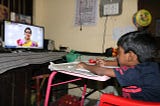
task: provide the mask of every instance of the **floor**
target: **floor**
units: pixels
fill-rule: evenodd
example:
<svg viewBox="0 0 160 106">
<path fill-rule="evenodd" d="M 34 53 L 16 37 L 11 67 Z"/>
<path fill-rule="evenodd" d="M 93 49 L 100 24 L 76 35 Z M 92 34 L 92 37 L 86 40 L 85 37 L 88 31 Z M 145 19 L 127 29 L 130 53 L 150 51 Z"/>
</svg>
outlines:
<svg viewBox="0 0 160 106">
<path fill-rule="evenodd" d="M 85 98 L 84 105 L 85 106 L 98 106 L 99 100 L 100 97 L 102 93 L 115 93 L 113 94 L 118 95 L 118 93 L 116 89 L 112 86 L 107 86 L 107 87 L 99 91 L 94 92 Z M 65 87 L 63 86 L 59 88 L 63 90 L 60 90 L 62 91 L 60 95 L 57 91 L 55 91 L 59 94 L 55 94 L 59 96 L 57 97 L 56 95 L 56 98 L 58 98 L 62 100 L 63 102 L 64 100 L 65 99 L 65 101 L 67 101 L 66 99 L 70 99 L 72 101 L 71 99 L 74 99 L 74 97 L 79 98 L 80 98 L 82 93 L 83 87 L 77 87 L 77 85 L 69 83 L 68 86 L 70 88 L 75 88 L 73 89 L 69 89 L 67 94 L 65 90 L 62 89 Z M 52 96 L 51 94 L 50 101 L 53 101 L 49 104 L 52 104 L 49 106 L 55 106 L 55 102 L 56 100 L 54 96 L 54 93 Z M 32 106 L 36 106 L 35 101 L 35 94 L 34 94 L 31 99 L 32 101 L 33 99 L 32 103 Z M 43 106 L 45 96 L 45 92 L 44 91 L 43 96 L 41 102 L 41 106 Z M 86 94 L 92 91 L 94 89 L 91 89 L 87 88 Z M 64 96 L 65 94 L 65 98 L 64 98 L 62 98 Z M 71 97 L 67 95 L 71 95 L 72 97 Z"/>
<path fill-rule="evenodd" d="M 84 105 L 85 106 L 98 106 L 99 100 L 100 97 L 102 93 L 114 93 L 114 95 L 118 95 L 118 93 L 114 86 L 107 86 L 107 87 L 99 91 L 97 91 L 88 96 L 85 100 Z M 78 97 L 82 95 L 81 94 L 83 89 L 82 87 L 80 88 L 70 89 L 68 92 L 68 94 L 73 95 Z M 69 83 L 69 87 L 75 87 L 78 85 L 70 84 Z M 87 93 L 93 90 L 94 89 L 91 89 L 87 88 Z"/>
<path fill-rule="evenodd" d="M 85 97 L 84 106 L 99 106 L 97 104 L 99 100 L 101 93 L 97 91 L 93 93 L 86 98 Z M 73 95 L 77 97 L 80 97 L 82 93 L 83 87 L 79 87 L 81 88 L 70 89 L 68 92 L 68 94 Z M 69 83 L 69 87 L 75 87 L 78 85 L 70 84 Z M 87 93 L 91 91 L 92 91 L 92 89 L 88 89 L 87 87 Z"/>
</svg>

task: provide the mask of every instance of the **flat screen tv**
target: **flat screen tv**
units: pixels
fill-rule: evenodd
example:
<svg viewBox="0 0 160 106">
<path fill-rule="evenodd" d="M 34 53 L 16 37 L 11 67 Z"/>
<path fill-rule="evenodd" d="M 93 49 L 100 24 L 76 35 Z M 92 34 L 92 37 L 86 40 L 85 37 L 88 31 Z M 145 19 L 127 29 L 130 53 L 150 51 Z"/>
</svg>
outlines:
<svg viewBox="0 0 160 106">
<path fill-rule="evenodd" d="M 30 50 L 31 49 L 43 49 L 44 45 L 44 27 L 40 26 L 33 25 L 21 23 L 10 21 L 6 21 L 5 19 L 4 24 L 3 31 L 4 29 L 3 36 L 4 48 L 15 49 L 26 49 Z"/>
</svg>

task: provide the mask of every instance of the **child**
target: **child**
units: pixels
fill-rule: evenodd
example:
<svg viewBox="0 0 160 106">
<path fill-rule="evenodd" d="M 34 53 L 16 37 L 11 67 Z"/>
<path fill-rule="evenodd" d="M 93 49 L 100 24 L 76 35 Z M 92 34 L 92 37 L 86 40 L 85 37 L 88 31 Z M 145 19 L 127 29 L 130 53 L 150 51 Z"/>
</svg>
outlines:
<svg viewBox="0 0 160 106">
<path fill-rule="evenodd" d="M 77 65 L 78 68 L 83 68 L 89 70 L 94 73 L 100 75 L 106 75 L 112 77 L 116 77 L 119 83 L 122 88 L 122 96 L 128 98 L 130 98 L 138 100 L 149 101 L 160 102 L 160 71 L 158 63 L 154 62 L 153 59 L 154 54 L 155 56 L 156 45 L 154 40 L 149 33 L 145 32 L 135 31 L 136 32 L 131 32 L 121 36 L 117 43 L 118 49 L 117 62 L 109 62 L 101 60 L 97 60 L 97 64 L 95 65 L 90 65 L 82 62 Z M 121 67 L 119 68 L 114 68 L 116 69 L 101 67 L 104 65 L 118 65 Z"/>
</svg>

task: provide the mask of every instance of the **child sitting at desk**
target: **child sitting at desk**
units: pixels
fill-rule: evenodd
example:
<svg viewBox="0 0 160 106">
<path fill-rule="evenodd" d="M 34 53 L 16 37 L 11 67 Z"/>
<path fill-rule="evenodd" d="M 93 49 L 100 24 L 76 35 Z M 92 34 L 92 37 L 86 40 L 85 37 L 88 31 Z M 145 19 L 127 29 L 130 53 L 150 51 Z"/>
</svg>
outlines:
<svg viewBox="0 0 160 106">
<path fill-rule="evenodd" d="M 76 66 L 79 68 L 83 68 L 89 70 L 94 73 L 100 75 L 106 75 L 112 77 L 116 77 L 119 83 L 122 87 L 122 96 L 128 98 L 130 98 L 138 100 L 149 101 L 160 102 L 160 71 L 158 63 L 154 62 L 153 59 L 153 55 L 155 55 L 154 51 L 157 49 L 156 46 L 154 38 L 152 38 L 150 34 L 146 32 L 134 31 L 136 32 L 131 32 L 121 36 L 117 43 L 118 49 L 117 62 L 109 62 L 101 60 L 97 60 L 97 64 L 95 65 L 90 65 L 83 62 L 81 62 Z M 120 68 L 114 68 L 116 69 L 110 68 L 106 68 L 102 66 L 107 65 L 118 65 L 119 63 Z"/>
</svg>

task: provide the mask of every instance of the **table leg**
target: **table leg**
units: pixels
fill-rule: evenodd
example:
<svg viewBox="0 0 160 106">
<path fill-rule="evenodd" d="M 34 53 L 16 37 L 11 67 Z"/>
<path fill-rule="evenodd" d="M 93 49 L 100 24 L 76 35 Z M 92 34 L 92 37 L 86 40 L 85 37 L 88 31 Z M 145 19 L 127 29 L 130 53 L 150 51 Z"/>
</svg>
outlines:
<svg viewBox="0 0 160 106">
<path fill-rule="evenodd" d="M 86 92 L 87 86 L 85 83 L 84 85 L 82 94 L 80 106 L 83 106 L 84 105 L 84 101 Z"/>
<path fill-rule="evenodd" d="M 54 76 L 58 73 L 55 71 L 51 73 L 49 77 L 47 86 L 46 93 L 45 97 L 44 106 L 48 106 L 49 98 L 52 85 L 53 86 L 58 86 L 59 85 L 68 83 L 73 82 L 80 80 L 82 80 L 82 78 L 78 78 L 71 80 L 66 81 L 57 83 L 56 84 L 52 84 L 52 80 L 54 79 Z M 79 106 L 83 106 L 84 105 L 84 101 L 86 92 L 87 86 L 88 85 L 84 84 L 83 90 L 80 103 L 81 105 Z"/>
<path fill-rule="evenodd" d="M 45 99 L 44 106 L 48 106 L 48 104 L 50 93 L 52 82 L 52 81 L 54 77 L 57 73 L 56 70 L 54 73 L 53 71 L 49 77 L 47 87 Z"/>
</svg>

